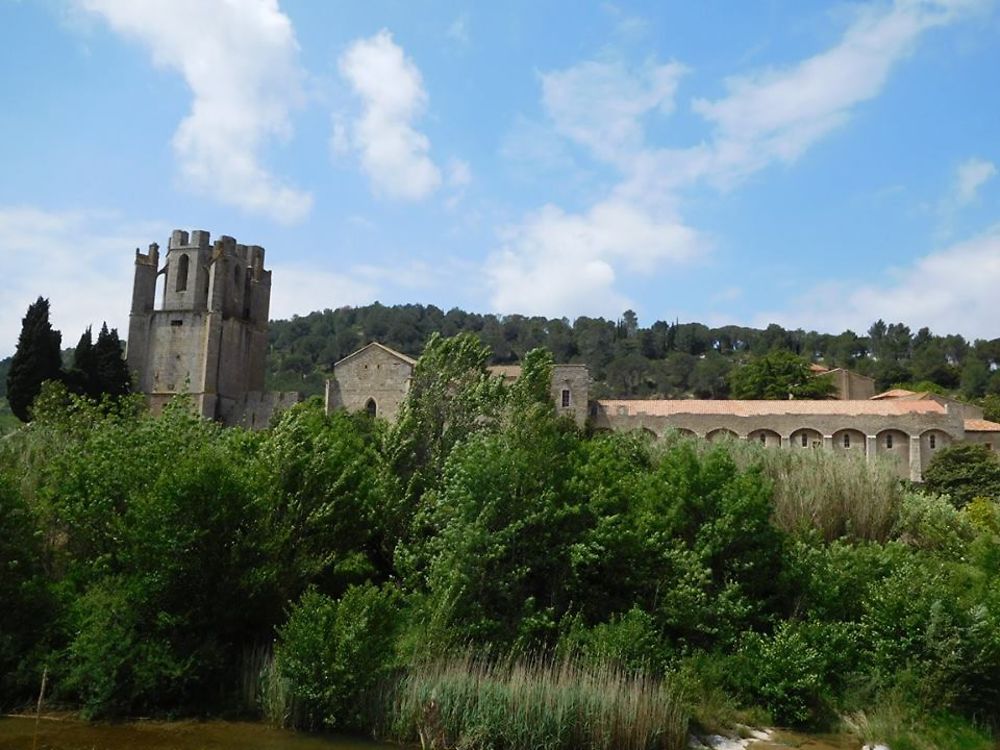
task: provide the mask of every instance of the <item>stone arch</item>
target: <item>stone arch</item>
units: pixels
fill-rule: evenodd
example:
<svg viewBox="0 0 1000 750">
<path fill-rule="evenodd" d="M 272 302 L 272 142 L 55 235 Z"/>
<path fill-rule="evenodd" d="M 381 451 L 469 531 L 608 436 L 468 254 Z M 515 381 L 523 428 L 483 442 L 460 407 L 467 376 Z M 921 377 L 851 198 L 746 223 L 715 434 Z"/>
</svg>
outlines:
<svg viewBox="0 0 1000 750">
<path fill-rule="evenodd" d="M 175 292 L 183 292 L 187 290 L 189 273 L 190 260 L 188 254 L 185 253 L 180 255 L 177 261 L 177 269 L 175 275 Z"/>
<path fill-rule="evenodd" d="M 935 454 L 952 443 L 954 439 L 948 432 L 936 428 L 932 428 L 923 432 L 920 436 L 921 465 L 924 470 Z"/>
<path fill-rule="evenodd" d="M 369 398 L 365 405 L 365 410 L 369 417 L 376 418 L 378 410 L 377 403 L 374 398 Z"/>
<path fill-rule="evenodd" d="M 848 428 L 836 431 L 833 435 L 833 450 L 841 452 L 848 452 L 865 454 L 866 450 L 866 434 L 856 429 Z"/>
<path fill-rule="evenodd" d="M 706 433 L 706 439 L 712 443 L 721 441 L 738 439 L 738 434 L 733 430 L 726 428 L 717 428 Z"/>
<path fill-rule="evenodd" d="M 888 458 L 899 463 L 901 467 L 909 465 L 909 444 L 910 436 L 898 428 L 889 428 L 876 433 L 876 455 Z"/>
<path fill-rule="evenodd" d="M 648 440 L 653 441 L 657 440 L 659 436 L 655 431 L 647 427 L 642 427 L 635 431 L 643 438 Z"/>
<path fill-rule="evenodd" d="M 780 434 L 773 430 L 769 429 L 757 429 L 750 432 L 747 437 L 748 442 L 757 443 L 769 448 L 781 446 L 781 438 Z"/>
<path fill-rule="evenodd" d="M 802 427 L 793 431 L 790 436 L 790 446 L 793 448 L 814 448 L 823 446 L 823 434 L 819 431 L 813 428 L 807 427 Z"/>
</svg>

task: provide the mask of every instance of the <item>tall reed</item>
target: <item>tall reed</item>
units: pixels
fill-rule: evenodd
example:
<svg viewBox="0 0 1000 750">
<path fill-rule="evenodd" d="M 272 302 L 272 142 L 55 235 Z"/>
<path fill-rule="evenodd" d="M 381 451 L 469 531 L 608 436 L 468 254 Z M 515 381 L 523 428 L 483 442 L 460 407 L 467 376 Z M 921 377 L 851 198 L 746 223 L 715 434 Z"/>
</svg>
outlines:
<svg viewBox="0 0 1000 750">
<path fill-rule="evenodd" d="M 728 447 L 738 464 L 745 469 L 756 465 L 772 483 L 774 490 L 774 523 L 784 531 L 795 534 L 816 529 L 826 541 L 843 537 L 884 542 L 890 537 L 899 512 L 903 490 L 894 466 L 889 462 L 881 459 L 869 461 L 859 454 L 818 449 L 795 450 L 767 448 L 734 440 Z"/>
<path fill-rule="evenodd" d="M 537 660 L 524 660 L 502 663 L 479 660 L 467 656 L 440 660 L 410 669 L 387 695 L 382 735 L 400 742 L 419 741 L 425 750 L 444 750 L 448 748 L 508 750 L 678 750 L 686 745 L 688 720 L 680 694 L 668 682 L 622 671 L 611 665 L 594 665 L 570 659 L 554 663 Z"/>
</svg>

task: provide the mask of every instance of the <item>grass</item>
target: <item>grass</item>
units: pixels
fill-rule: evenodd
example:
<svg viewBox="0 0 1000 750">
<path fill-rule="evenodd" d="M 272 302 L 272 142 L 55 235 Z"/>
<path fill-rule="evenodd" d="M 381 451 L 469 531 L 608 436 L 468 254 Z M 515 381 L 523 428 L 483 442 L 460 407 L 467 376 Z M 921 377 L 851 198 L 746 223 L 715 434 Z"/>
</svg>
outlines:
<svg viewBox="0 0 1000 750">
<path fill-rule="evenodd" d="M 978 728 L 962 718 L 946 713 L 930 714 L 915 711 L 896 701 L 882 702 L 869 712 L 859 712 L 843 718 L 845 728 L 864 742 L 872 744 L 880 743 L 896 750 L 994 750 L 998 746 L 987 730 Z"/>
<path fill-rule="evenodd" d="M 679 750 L 686 745 L 688 721 L 681 696 L 669 683 L 637 674 L 629 674 L 609 665 L 593 666 L 572 660 L 553 663 L 540 661 L 488 662 L 466 656 L 435 661 L 409 670 L 386 696 L 385 725 L 379 728 L 382 736 L 401 742 L 419 741 L 425 750 L 443 750 L 447 748 L 506 750 Z"/>
</svg>

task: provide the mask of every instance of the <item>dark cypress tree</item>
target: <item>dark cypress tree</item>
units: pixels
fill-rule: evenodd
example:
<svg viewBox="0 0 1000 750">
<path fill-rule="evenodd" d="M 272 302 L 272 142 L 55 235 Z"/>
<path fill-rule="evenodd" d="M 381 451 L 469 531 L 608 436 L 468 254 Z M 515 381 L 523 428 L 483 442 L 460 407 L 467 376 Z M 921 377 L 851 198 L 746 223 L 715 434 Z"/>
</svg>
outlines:
<svg viewBox="0 0 1000 750">
<path fill-rule="evenodd" d="M 99 334 L 94 350 L 99 387 L 99 393 L 111 395 L 115 399 L 130 392 L 130 377 L 126 362 L 123 357 L 122 344 L 116 329 L 109 330 L 104 322 Z"/>
<path fill-rule="evenodd" d="M 88 326 L 74 351 L 72 369 L 67 375 L 67 384 L 74 393 L 94 399 L 99 398 L 101 391 L 101 385 L 98 371 L 96 351 L 94 346 L 91 327 Z"/>
<path fill-rule="evenodd" d="M 61 365 L 61 333 L 51 328 L 49 317 L 49 300 L 40 297 L 28 309 L 22 321 L 22 328 L 7 379 L 7 398 L 13 413 L 23 422 L 30 421 L 30 409 L 41 388 L 43 382 L 49 380 L 60 380 L 63 376 Z"/>
</svg>

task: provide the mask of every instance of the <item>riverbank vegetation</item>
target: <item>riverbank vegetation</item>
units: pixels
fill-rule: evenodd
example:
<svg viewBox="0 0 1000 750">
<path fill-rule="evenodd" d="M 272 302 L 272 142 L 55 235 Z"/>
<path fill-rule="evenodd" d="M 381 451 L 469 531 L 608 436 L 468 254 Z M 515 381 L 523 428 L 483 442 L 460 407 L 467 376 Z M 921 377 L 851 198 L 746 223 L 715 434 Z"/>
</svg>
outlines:
<svg viewBox="0 0 1000 750">
<path fill-rule="evenodd" d="M 523 377 L 510 384 L 485 372 L 491 354 L 474 337 L 432 338 L 415 370 L 407 402 L 396 426 L 344 412 L 326 415 L 317 401 L 300 404 L 262 433 L 227 429 L 193 418 L 182 398 L 154 418 L 129 399 L 97 405 L 49 386 L 34 407 L 35 421 L 0 443 L 0 699 L 6 709 L 36 701 L 43 671 L 48 673 L 49 700 L 78 708 L 88 717 L 253 713 L 302 728 L 371 732 L 432 747 L 683 747 L 687 726 L 706 729 L 747 721 L 811 727 L 853 726 L 871 740 L 914 735 L 963 737 L 966 748 L 988 747 L 1000 716 L 1000 513 L 995 498 L 978 496 L 965 504 L 900 485 L 883 466 L 821 452 L 778 452 L 745 443 L 710 445 L 672 436 L 655 442 L 637 434 L 590 435 L 554 415 L 548 393 L 550 357 L 540 350 L 525 356 Z"/>
</svg>

